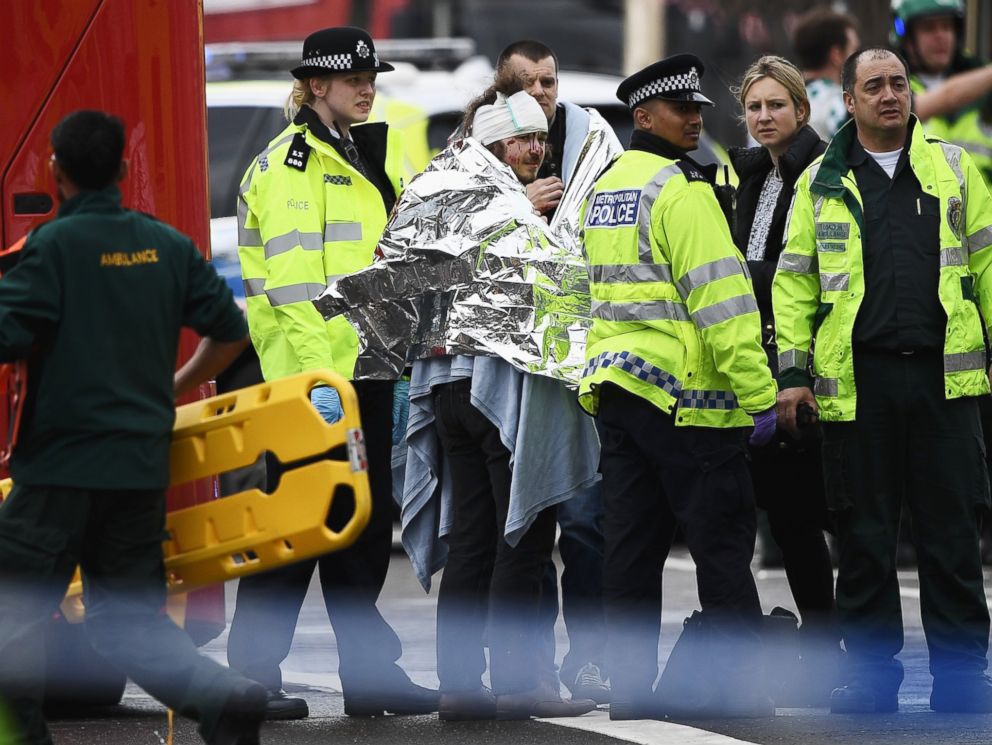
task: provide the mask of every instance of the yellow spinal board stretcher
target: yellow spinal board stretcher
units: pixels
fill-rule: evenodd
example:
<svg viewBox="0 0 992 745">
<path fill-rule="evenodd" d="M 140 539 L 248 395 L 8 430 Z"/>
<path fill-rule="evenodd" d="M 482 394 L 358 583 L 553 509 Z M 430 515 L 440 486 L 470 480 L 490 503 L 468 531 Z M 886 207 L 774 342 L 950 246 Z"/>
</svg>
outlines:
<svg viewBox="0 0 992 745">
<path fill-rule="evenodd" d="M 356 394 L 349 382 L 331 370 L 316 370 L 193 402 L 177 408 L 171 448 L 171 485 L 175 485 L 251 465 L 268 450 L 284 465 L 303 460 L 308 462 L 283 472 L 277 489 L 270 495 L 253 488 L 209 502 L 167 513 L 163 550 L 169 593 L 182 593 L 345 548 L 354 542 L 368 523 L 372 511 L 364 442 Z M 310 402 L 309 391 L 319 385 L 329 385 L 338 391 L 344 414 L 340 421 L 328 425 Z M 69 621 L 82 621 L 81 583 L 77 572 L 61 608 Z M 354 505 L 350 519 L 337 531 L 327 524 L 332 503 L 350 492 Z M 342 447 L 348 460 L 333 460 L 320 457 Z M 4 495 L 11 490 L 9 479 L 0 486 Z"/>
</svg>

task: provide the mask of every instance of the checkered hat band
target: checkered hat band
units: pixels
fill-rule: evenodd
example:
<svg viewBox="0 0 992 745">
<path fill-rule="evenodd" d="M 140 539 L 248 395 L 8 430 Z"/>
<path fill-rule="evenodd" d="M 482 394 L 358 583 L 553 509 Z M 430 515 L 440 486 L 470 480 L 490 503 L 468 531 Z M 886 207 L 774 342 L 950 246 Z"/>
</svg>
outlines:
<svg viewBox="0 0 992 745">
<path fill-rule="evenodd" d="M 340 54 L 317 56 L 306 58 L 302 60 L 302 65 L 318 67 L 339 70 L 348 70 L 352 69 L 352 56 L 349 52 L 344 54 Z"/>
<path fill-rule="evenodd" d="M 672 76 L 657 79 L 645 85 L 631 93 L 628 99 L 628 106 L 632 108 L 638 103 L 654 96 L 675 91 L 687 91 L 700 92 L 698 75 L 693 71 Z"/>
</svg>

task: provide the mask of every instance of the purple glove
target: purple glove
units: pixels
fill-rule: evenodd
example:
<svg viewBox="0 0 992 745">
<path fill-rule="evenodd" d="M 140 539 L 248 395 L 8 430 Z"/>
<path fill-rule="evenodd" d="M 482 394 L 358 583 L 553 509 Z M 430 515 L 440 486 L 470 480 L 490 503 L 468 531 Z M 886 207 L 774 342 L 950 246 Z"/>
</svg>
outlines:
<svg viewBox="0 0 992 745">
<path fill-rule="evenodd" d="M 761 447 L 767 444 L 771 441 L 775 434 L 777 426 L 777 419 L 776 408 L 774 406 L 767 410 L 753 415 L 754 429 L 749 438 L 749 444 L 753 447 Z"/>
</svg>

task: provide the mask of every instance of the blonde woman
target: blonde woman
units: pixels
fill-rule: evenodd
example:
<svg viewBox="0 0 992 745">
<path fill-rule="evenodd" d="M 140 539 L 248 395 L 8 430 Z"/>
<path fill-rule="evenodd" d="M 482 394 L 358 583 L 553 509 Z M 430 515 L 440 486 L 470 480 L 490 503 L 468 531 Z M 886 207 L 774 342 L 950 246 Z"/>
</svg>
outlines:
<svg viewBox="0 0 992 745">
<path fill-rule="evenodd" d="M 745 73 L 737 93 L 749 134 L 758 143 L 758 147 L 730 149 L 729 155 L 740 180 L 737 197 L 734 239 L 748 264 L 762 320 L 768 363 L 776 371 L 771 294 L 771 285 L 782 244 L 784 229 L 797 178 L 827 147 L 809 124 L 810 106 L 801 72 L 785 58 L 767 55 L 754 62 Z M 789 584 L 802 620 L 801 635 L 803 676 L 799 686 L 790 683 L 788 690 L 800 699 L 786 703 L 826 704 L 835 681 L 839 639 L 833 621 L 834 593 L 831 562 L 823 531 L 827 520 L 818 442 L 797 442 L 784 433 L 766 447 L 752 449 L 752 474 L 757 504 L 766 510 L 772 535 L 780 547 Z"/>
</svg>

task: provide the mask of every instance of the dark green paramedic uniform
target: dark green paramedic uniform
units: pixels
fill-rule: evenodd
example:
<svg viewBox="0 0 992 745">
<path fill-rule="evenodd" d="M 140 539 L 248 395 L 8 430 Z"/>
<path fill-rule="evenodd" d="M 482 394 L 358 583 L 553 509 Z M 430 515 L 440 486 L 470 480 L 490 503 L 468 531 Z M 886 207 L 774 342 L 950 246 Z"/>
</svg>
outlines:
<svg viewBox="0 0 992 745">
<path fill-rule="evenodd" d="M 95 648 L 143 688 L 180 713 L 200 721 L 200 732 L 210 742 L 225 700 L 249 681 L 198 654 L 187 635 L 160 613 L 166 599 L 162 551 L 170 437 L 175 415 L 173 380 L 181 327 L 187 326 L 220 342 L 236 341 L 247 336 L 246 324 L 228 289 L 186 236 L 149 216 L 122 208 L 117 187 L 83 192 L 64 202 L 56 219 L 36 229 L 27 240 L 18 264 L 0 280 L 0 361 L 29 359 L 28 391 L 21 430 L 11 465 L 15 488 L 0 508 L 0 694 L 8 700 L 24 744 L 51 743 L 41 710 L 41 672 L 45 669 L 42 626 L 57 608 L 77 564 L 83 568 L 88 633 Z"/>
</svg>

